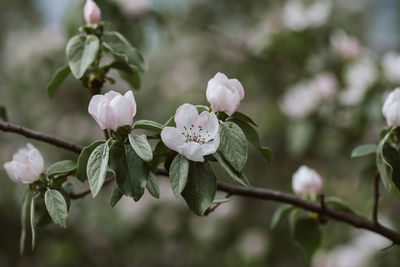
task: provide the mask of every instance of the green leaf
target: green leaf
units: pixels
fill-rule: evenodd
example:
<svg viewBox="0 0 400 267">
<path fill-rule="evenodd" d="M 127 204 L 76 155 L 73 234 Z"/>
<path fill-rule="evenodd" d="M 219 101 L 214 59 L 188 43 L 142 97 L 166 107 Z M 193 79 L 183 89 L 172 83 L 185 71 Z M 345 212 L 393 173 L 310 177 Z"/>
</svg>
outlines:
<svg viewBox="0 0 400 267">
<path fill-rule="evenodd" d="M 132 87 L 135 89 L 140 89 L 141 87 L 141 77 L 138 71 L 134 70 L 127 72 L 118 71 L 119 76 L 124 80 Z"/>
<path fill-rule="evenodd" d="M 0 105 L 0 120 L 2 120 L 6 122 L 8 121 L 8 116 L 7 111 L 5 107 L 6 106 Z"/>
<path fill-rule="evenodd" d="M 31 202 L 30 213 L 31 234 L 32 234 L 32 252 L 34 249 L 36 244 L 37 232 L 37 224 L 35 216 L 35 204 L 40 195 L 40 193 L 38 193 L 32 198 Z"/>
<path fill-rule="evenodd" d="M 170 178 L 171 186 L 175 195 L 177 197 L 181 194 L 185 187 L 187 182 L 189 171 L 189 161 L 183 155 L 179 154 L 173 159 L 173 160 L 170 167 L 169 174 Z"/>
<path fill-rule="evenodd" d="M 109 147 L 108 142 L 98 145 L 93 151 L 90 155 L 87 165 L 87 174 L 89 185 L 93 198 L 98 194 L 101 189 L 106 177 L 107 170 L 109 158 Z"/>
<path fill-rule="evenodd" d="M 310 263 L 314 254 L 319 247 L 321 242 L 322 236 L 318 226 L 314 219 L 306 218 L 308 219 L 301 219 L 296 222 L 295 229 L 293 237 L 296 245 L 300 248 L 305 259 L 307 263 Z"/>
<path fill-rule="evenodd" d="M 21 226 L 20 245 L 19 243 L 20 249 L 20 255 L 24 255 L 26 236 L 26 230 L 28 222 L 30 222 L 30 215 L 31 203 L 33 196 L 32 192 L 28 189 L 25 193 L 22 201 L 21 214 Z"/>
<path fill-rule="evenodd" d="M 200 113 L 202 112 L 205 111 L 209 112 L 210 110 L 211 109 L 207 106 L 201 105 L 197 105 L 195 106 L 199 114 Z"/>
<path fill-rule="evenodd" d="M 246 163 L 248 155 L 248 149 L 247 145 L 246 136 L 238 125 L 232 122 L 221 122 L 220 125 L 220 137 L 221 139 L 219 149 L 222 153 L 225 159 L 231 164 L 233 168 L 240 172 L 244 167 Z"/>
<path fill-rule="evenodd" d="M 394 194 L 399 192 L 398 191 L 393 183 L 392 177 L 393 175 L 393 166 L 391 165 L 386 157 L 389 154 L 396 154 L 391 152 L 393 152 L 393 148 L 387 143 L 389 138 L 393 132 L 395 128 L 391 128 L 382 139 L 378 145 L 378 146 L 376 154 L 376 164 L 379 171 L 382 182 L 387 191 Z"/>
<path fill-rule="evenodd" d="M 96 59 L 98 54 L 99 48 L 99 39 L 94 35 L 89 35 L 85 36 L 81 35 L 76 35 L 69 40 L 67 44 L 66 51 L 69 66 L 71 71 L 76 78 L 79 79 L 81 78 L 89 67 Z"/>
<path fill-rule="evenodd" d="M 104 50 L 113 56 L 116 60 L 128 63 L 130 66 L 138 68 L 142 72 L 147 72 L 147 65 L 143 58 L 141 54 L 136 48 L 131 45 L 129 41 L 118 32 L 113 31 L 111 32 L 105 32 L 106 37 L 108 36 L 110 40 L 108 40 L 102 43 Z"/>
<path fill-rule="evenodd" d="M 134 129 L 143 129 L 152 131 L 160 134 L 162 130 L 165 127 L 161 124 L 150 120 L 139 120 L 134 123 L 133 126 Z"/>
<path fill-rule="evenodd" d="M 119 142 L 115 142 L 112 146 L 110 150 L 110 166 L 114 171 L 119 190 L 125 195 L 131 197 L 136 201 L 140 199 L 144 192 L 149 174 L 149 170 L 146 162 L 141 159 L 136 153 L 130 145 L 125 145 Z"/>
<path fill-rule="evenodd" d="M 281 221 L 284 217 L 288 215 L 294 208 L 293 206 L 288 204 L 283 204 L 285 205 L 280 206 L 274 213 L 272 217 L 270 225 L 270 229 L 274 229 Z"/>
<path fill-rule="evenodd" d="M 60 175 L 66 175 L 74 173 L 76 170 L 76 163 L 70 160 L 63 160 L 65 161 L 60 161 L 53 164 L 48 168 L 46 172 L 49 177 Z"/>
<path fill-rule="evenodd" d="M 82 182 L 88 180 L 87 173 L 87 166 L 89 158 L 94 149 L 100 145 L 105 143 L 105 141 L 101 140 L 97 140 L 88 146 L 84 147 L 79 156 L 77 162 L 77 175 L 78 179 Z"/>
<path fill-rule="evenodd" d="M 217 159 L 217 160 L 220 165 L 226 172 L 229 176 L 231 178 L 236 182 L 244 186 L 248 187 L 250 186 L 249 182 L 244 174 L 240 172 L 237 172 L 226 160 L 220 153 L 221 152 L 217 152 L 212 155 Z"/>
<path fill-rule="evenodd" d="M 55 94 L 57 90 L 65 79 L 66 79 L 71 72 L 71 70 L 69 66 L 67 66 L 57 70 L 54 74 L 51 80 L 46 87 L 46 90 L 49 97 L 52 98 Z"/>
<path fill-rule="evenodd" d="M 147 138 L 144 134 L 140 135 L 130 134 L 129 137 L 129 141 L 133 149 L 139 157 L 148 163 L 152 163 L 151 162 L 153 158 L 152 149 L 150 145 L 147 140 Z"/>
<path fill-rule="evenodd" d="M 111 203 L 110 203 L 113 208 L 119 201 L 122 197 L 123 195 L 118 188 L 117 184 L 115 183 L 112 194 L 111 199 Z"/>
<path fill-rule="evenodd" d="M 160 193 L 157 179 L 156 175 L 152 172 L 149 173 L 149 178 L 147 182 L 146 187 L 151 195 L 156 198 L 158 199 L 160 197 Z"/>
<path fill-rule="evenodd" d="M 45 204 L 48 212 L 54 223 L 64 228 L 66 228 L 68 214 L 68 210 L 67 203 L 64 197 L 60 191 L 48 188 L 46 191 L 45 196 Z"/>
<path fill-rule="evenodd" d="M 245 135 L 247 139 L 263 156 L 265 160 L 269 163 L 271 163 L 273 159 L 273 154 L 271 149 L 267 147 L 262 146 L 260 143 L 259 136 L 256 130 L 251 125 L 235 118 L 230 120 L 234 122 L 235 123 L 241 128 Z"/>
<path fill-rule="evenodd" d="M 364 217 L 364 216 L 357 212 L 350 204 L 343 200 L 337 197 L 326 197 L 325 200 L 325 204 L 327 207 L 346 212 L 361 218 Z"/>
<path fill-rule="evenodd" d="M 202 216 L 206 210 L 210 207 L 215 197 L 216 189 L 216 178 L 210 165 L 207 161 L 203 163 L 195 162 L 190 162 L 188 180 L 185 188 L 182 194 L 186 202 L 192 211 L 198 216 Z"/>
<path fill-rule="evenodd" d="M 375 154 L 377 149 L 377 145 L 375 144 L 364 144 L 366 145 L 361 145 L 353 149 L 351 156 L 353 158 L 361 157 L 372 154 Z"/>
<path fill-rule="evenodd" d="M 243 113 L 239 112 L 235 112 L 232 116 L 234 118 L 243 122 L 254 126 L 257 127 L 257 124 L 248 116 Z"/>
<path fill-rule="evenodd" d="M 215 204 L 220 204 L 225 203 L 231 201 L 231 199 L 229 198 L 223 198 L 221 199 L 214 199 L 212 203 Z"/>
</svg>

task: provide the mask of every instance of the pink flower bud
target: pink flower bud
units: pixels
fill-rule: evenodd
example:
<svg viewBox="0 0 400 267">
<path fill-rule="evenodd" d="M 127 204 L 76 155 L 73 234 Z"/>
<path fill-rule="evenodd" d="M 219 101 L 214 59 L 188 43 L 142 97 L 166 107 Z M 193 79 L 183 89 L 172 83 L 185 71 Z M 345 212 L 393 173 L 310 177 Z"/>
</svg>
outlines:
<svg viewBox="0 0 400 267">
<path fill-rule="evenodd" d="M 230 116 L 238 109 L 240 102 L 244 97 L 244 90 L 242 84 L 236 79 L 229 79 L 225 74 L 221 73 L 217 73 L 208 83 L 206 94 L 207 99 L 213 109 L 214 112 L 223 111 Z"/>
<path fill-rule="evenodd" d="M 383 106 L 382 112 L 386 119 L 388 126 L 400 126 L 400 88 L 397 88 L 389 94 Z"/>
<path fill-rule="evenodd" d="M 298 195 L 302 196 L 315 195 L 321 192 L 323 186 L 323 182 L 319 174 L 314 170 L 304 165 L 303 165 L 293 174 L 292 181 L 292 187 L 294 192 Z"/>
<path fill-rule="evenodd" d="M 13 156 L 13 160 L 4 164 L 4 168 L 11 179 L 16 182 L 24 184 L 29 184 L 37 180 L 39 176 L 43 170 L 44 166 L 44 162 L 43 158 L 40 153 L 32 144 L 28 143 L 26 147 L 19 149 Z"/>
<path fill-rule="evenodd" d="M 93 0 L 87 0 L 85 5 L 84 8 L 84 17 L 87 24 L 96 24 L 100 22 L 101 20 L 101 10 Z"/>
<path fill-rule="evenodd" d="M 134 117 L 136 113 L 136 104 L 134 96 L 131 90 L 127 92 L 123 95 L 114 91 L 110 91 L 104 95 L 97 95 L 93 96 L 89 104 L 88 111 L 92 117 L 96 120 L 101 129 L 111 129 L 116 131 L 118 127 L 126 125 L 132 125 Z"/>
</svg>

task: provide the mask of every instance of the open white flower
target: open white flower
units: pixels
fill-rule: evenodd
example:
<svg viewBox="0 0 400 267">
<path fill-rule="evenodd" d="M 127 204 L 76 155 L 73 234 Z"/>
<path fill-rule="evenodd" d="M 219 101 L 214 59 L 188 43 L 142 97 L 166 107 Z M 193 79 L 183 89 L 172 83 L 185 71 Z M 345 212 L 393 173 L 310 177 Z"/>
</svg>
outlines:
<svg viewBox="0 0 400 267">
<path fill-rule="evenodd" d="M 103 95 L 97 95 L 93 96 L 89 104 L 88 111 L 92 117 L 96 120 L 101 129 L 111 129 L 116 131 L 118 127 L 128 125 L 132 125 L 133 119 L 136 113 L 136 104 L 134 96 L 131 90 L 127 92 L 123 96 L 119 93 L 114 91 L 110 91 Z"/>
<path fill-rule="evenodd" d="M 361 51 L 361 46 L 357 38 L 352 36 L 347 35 L 346 31 L 340 30 L 339 30 L 335 32 L 330 36 L 330 41 L 332 49 L 333 50 L 342 57 L 346 59 L 354 59 L 358 57 L 360 55 Z"/>
<path fill-rule="evenodd" d="M 397 88 L 389 94 L 385 101 L 382 111 L 384 116 L 385 116 L 388 126 L 400 126 L 400 88 Z"/>
<path fill-rule="evenodd" d="M 161 133 L 161 138 L 164 144 L 171 149 L 183 155 L 188 159 L 194 161 L 203 162 L 204 158 L 203 156 L 211 154 L 217 151 L 220 142 L 219 131 L 219 123 L 216 115 L 212 112 L 204 111 L 199 114 L 195 106 L 188 104 L 184 104 L 177 109 L 174 117 L 176 125 L 176 127 L 165 127 Z"/>
<path fill-rule="evenodd" d="M 29 184 L 37 180 L 39 176 L 43 170 L 44 166 L 44 162 L 43 158 L 40 153 L 32 144 L 28 143 L 26 147 L 19 149 L 13 156 L 13 160 L 4 164 L 4 168 L 11 179 L 16 182 L 24 184 Z"/>
<path fill-rule="evenodd" d="M 226 112 L 230 117 L 238 109 L 240 102 L 244 97 L 244 90 L 242 85 L 239 80 L 235 79 L 229 79 L 225 74 L 218 72 L 213 78 L 209 80 L 207 87 L 206 94 L 207 99 L 213 109 L 214 112 L 221 111 Z"/>
<path fill-rule="evenodd" d="M 315 170 L 308 167 L 304 165 L 303 165 L 293 174 L 292 181 L 292 186 L 293 190 L 297 195 L 304 196 L 311 195 L 315 195 L 321 192 L 323 186 L 323 182 L 320 176 Z"/>
</svg>

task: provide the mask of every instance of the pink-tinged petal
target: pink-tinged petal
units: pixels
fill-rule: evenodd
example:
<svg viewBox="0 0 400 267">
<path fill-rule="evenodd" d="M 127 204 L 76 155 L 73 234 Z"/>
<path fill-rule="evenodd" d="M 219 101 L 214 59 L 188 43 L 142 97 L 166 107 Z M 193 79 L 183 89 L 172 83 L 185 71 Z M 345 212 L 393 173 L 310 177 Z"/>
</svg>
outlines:
<svg viewBox="0 0 400 267">
<path fill-rule="evenodd" d="M 171 127 L 164 127 L 161 133 L 161 139 L 166 146 L 171 149 L 181 154 L 186 143 L 186 137 L 177 128 Z"/>
<path fill-rule="evenodd" d="M 201 135 L 206 138 L 206 142 L 207 141 L 214 138 L 218 133 L 219 129 L 219 124 L 218 119 L 215 114 L 216 113 L 205 111 L 203 111 L 198 117 L 196 120 L 195 125 L 200 126 L 202 130 Z"/>
<path fill-rule="evenodd" d="M 101 11 L 97 5 L 93 0 L 87 0 L 85 5 L 84 8 L 84 16 L 86 23 L 91 24 L 96 24 L 100 22 L 101 18 Z"/>
<path fill-rule="evenodd" d="M 218 72 L 214 77 L 215 80 L 219 82 L 224 82 L 228 81 L 228 78 L 224 73 Z"/>
<path fill-rule="evenodd" d="M 209 80 L 207 85 L 206 94 L 207 100 L 210 96 L 210 95 L 214 89 L 221 85 L 227 84 L 229 80 L 228 81 L 228 77 L 225 74 L 218 72 L 213 78 Z"/>
<path fill-rule="evenodd" d="M 3 166 L 11 180 L 13 180 L 15 182 L 21 183 L 21 181 L 18 175 L 18 172 L 16 167 L 16 163 L 15 161 L 11 161 L 4 164 Z"/>
<path fill-rule="evenodd" d="M 245 96 L 244 89 L 242 85 L 239 80 L 235 79 L 230 79 L 229 82 L 232 87 L 239 93 L 240 99 L 241 100 L 243 100 L 244 96 Z"/>
<path fill-rule="evenodd" d="M 234 91 L 232 91 L 224 86 L 221 85 L 214 89 L 210 95 L 208 99 L 209 104 L 210 103 L 212 107 L 215 112 L 219 111 L 223 111 L 227 113 L 228 115 L 232 115 L 237 109 L 239 105 L 240 101 L 240 97 L 238 92 Z"/>
<path fill-rule="evenodd" d="M 39 176 L 43 170 L 44 166 L 44 161 L 42 156 L 39 151 L 35 148 L 31 150 L 29 154 L 29 165 L 32 170 L 35 174 L 37 176 Z"/>
<path fill-rule="evenodd" d="M 104 93 L 104 96 L 109 102 L 113 100 L 116 96 L 120 95 L 120 96 L 122 95 L 118 92 L 116 92 L 112 90 L 108 91 L 105 95 Z"/>
<path fill-rule="evenodd" d="M 137 108 L 136 103 L 133 92 L 130 90 L 127 92 L 126 92 L 124 96 L 131 102 L 131 104 L 133 111 L 133 118 L 136 114 Z"/>
<path fill-rule="evenodd" d="M 133 119 L 133 107 L 129 99 L 121 95 L 118 95 L 111 101 L 109 105 L 113 111 L 113 112 L 115 116 L 117 127 L 123 126 L 126 125 L 132 125 Z"/>
<path fill-rule="evenodd" d="M 198 116 L 198 112 L 195 106 L 194 106 L 190 104 L 182 104 L 177 110 L 175 114 L 175 122 L 178 129 L 183 130 L 185 126 L 186 127 L 191 126 L 194 122 Z"/>
<path fill-rule="evenodd" d="M 183 147 L 183 151 L 182 154 L 188 159 L 194 161 L 200 162 L 204 162 L 204 160 L 202 150 L 202 145 L 198 144 L 200 143 L 193 142 L 189 142 Z"/>
<path fill-rule="evenodd" d="M 18 175 L 20 179 L 20 182 L 24 184 L 28 184 L 33 182 L 39 177 L 34 172 L 29 166 L 29 165 L 18 162 L 16 162 L 16 167 Z"/>
<path fill-rule="evenodd" d="M 94 95 L 90 101 L 88 109 L 89 114 L 93 117 L 100 127 L 102 129 L 106 129 L 104 122 L 105 121 L 100 119 L 105 117 L 104 115 L 105 109 L 108 104 L 108 100 L 105 96 L 101 95 Z"/>
<path fill-rule="evenodd" d="M 220 138 L 219 134 L 217 134 L 212 141 L 206 142 L 206 143 L 201 145 L 202 154 L 205 156 L 205 155 L 209 155 L 215 153 L 217 150 L 219 146 L 220 142 Z"/>
</svg>

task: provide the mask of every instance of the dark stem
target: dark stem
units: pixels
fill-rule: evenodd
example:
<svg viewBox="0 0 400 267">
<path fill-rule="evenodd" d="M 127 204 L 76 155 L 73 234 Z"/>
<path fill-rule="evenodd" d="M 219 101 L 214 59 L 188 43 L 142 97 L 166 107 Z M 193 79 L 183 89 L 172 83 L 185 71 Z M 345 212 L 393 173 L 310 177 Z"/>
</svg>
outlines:
<svg viewBox="0 0 400 267">
<path fill-rule="evenodd" d="M 285 193 L 275 190 L 252 187 L 248 188 L 246 187 L 220 183 L 218 181 L 217 186 L 218 191 L 223 191 L 231 195 L 242 196 L 257 199 L 272 201 L 282 203 L 290 204 L 308 211 L 320 214 L 328 217 L 332 219 L 346 223 L 355 227 L 365 229 L 381 235 L 389 239 L 395 244 L 400 244 L 400 233 L 378 224 L 373 220 L 364 219 L 342 211 L 329 208 L 323 205 L 300 198 L 294 195 Z M 27 129 L 20 126 L 2 122 L 0 120 L 0 130 L 7 132 L 13 132 L 30 138 L 48 143 L 69 150 L 73 152 L 80 153 L 82 147 L 76 145 L 54 137 Z M 80 193 L 69 195 L 74 199 L 82 198 L 91 193 L 89 189 Z M 156 173 L 163 176 L 168 176 L 168 172 L 163 169 L 158 169 Z M 112 177 L 106 180 L 103 186 L 108 184 L 115 179 Z"/>
<path fill-rule="evenodd" d="M 378 215 L 379 197 L 380 196 L 379 189 L 379 183 L 380 177 L 379 173 L 377 173 L 374 178 L 374 200 L 373 213 L 372 217 L 373 221 L 377 224 L 379 224 L 378 219 Z"/>
<path fill-rule="evenodd" d="M 204 216 L 206 216 L 213 212 L 222 204 L 224 203 L 222 202 L 218 203 L 217 203 L 212 207 L 211 207 L 205 211 Z M 225 197 L 226 198 L 228 198 L 232 195 L 229 193 L 227 193 Z"/>
</svg>

